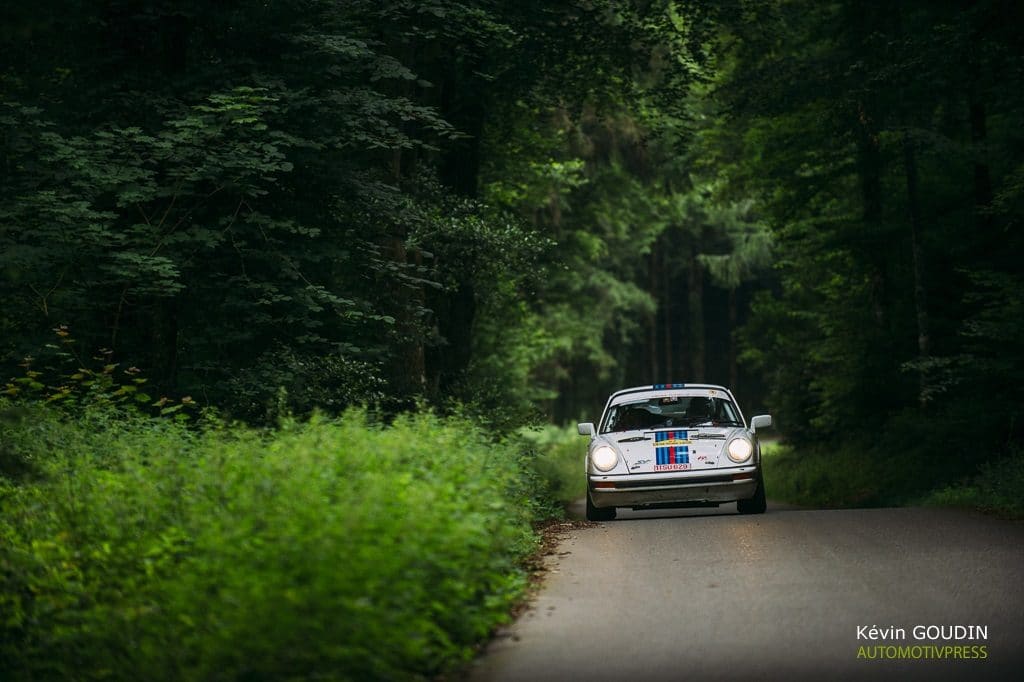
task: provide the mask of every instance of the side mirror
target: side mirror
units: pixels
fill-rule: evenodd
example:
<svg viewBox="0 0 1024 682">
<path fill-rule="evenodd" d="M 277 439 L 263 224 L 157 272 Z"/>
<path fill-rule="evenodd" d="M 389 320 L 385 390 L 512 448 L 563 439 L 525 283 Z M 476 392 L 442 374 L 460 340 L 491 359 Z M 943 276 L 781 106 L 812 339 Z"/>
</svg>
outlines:
<svg viewBox="0 0 1024 682">
<path fill-rule="evenodd" d="M 753 417 L 751 420 L 751 430 L 756 432 L 759 429 L 767 428 L 772 426 L 772 417 L 769 415 L 759 415 Z"/>
<path fill-rule="evenodd" d="M 593 423 L 586 422 L 588 423 L 578 423 L 577 427 L 579 435 L 584 436 L 588 436 L 593 437 L 595 432 L 595 428 Z"/>
</svg>

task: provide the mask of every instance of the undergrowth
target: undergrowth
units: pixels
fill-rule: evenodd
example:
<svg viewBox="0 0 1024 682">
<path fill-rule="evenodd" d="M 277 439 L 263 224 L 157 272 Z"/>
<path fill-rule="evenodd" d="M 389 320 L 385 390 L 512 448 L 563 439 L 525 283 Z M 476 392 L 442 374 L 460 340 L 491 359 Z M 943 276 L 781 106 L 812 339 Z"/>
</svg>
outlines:
<svg viewBox="0 0 1024 682">
<path fill-rule="evenodd" d="M 967 508 L 971 508 L 1013 519 L 1024 519 L 1024 453 L 1016 451 L 996 461 L 983 464 L 978 474 L 957 484 L 936 489 L 921 499 L 920 503 L 925 505 Z"/>
<path fill-rule="evenodd" d="M 0 456 L 7 466 L 0 474 L 0 678 L 7 680 L 230 680 L 414 680 L 431 678 L 471 658 L 473 648 L 504 618 L 526 584 L 520 561 L 537 546 L 531 524 L 544 510 L 531 491 L 529 463 L 518 446 L 493 442 L 469 422 L 423 414 L 403 416 L 384 428 L 355 410 L 338 419 L 285 424 L 274 432 L 218 424 L 192 430 L 176 422 L 97 411 L 73 419 L 42 408 L 5 408 L 0 423 Z"/>
<path fill-rule="evenodd" d="M 905 451 L 849 446 L 833 450 L 815 449 L 796 450 L 786 445 L 763 447 L 766 489 L 770 498 L 809 507 L 836 508 L 920 505 L 970 508 L 1009 518 L 1024 518 L 1024 457 L 1021 452 L 1012 451 L 979 463 L 961 456 L 959 448 L 951 447 L 947 453 Z"/>
<path fill-rule="evenodd" d="M 584 460 L 587 448 L 587 441 L 578 435 L 575 427 L 560 427 L 552 424 L 539 428 L 521 430 L 521 436 L 536 454 L 531 467 L 536 473 L 545 496 L 565 507 L 585 496 L 585 487 Z"/>
</svg>

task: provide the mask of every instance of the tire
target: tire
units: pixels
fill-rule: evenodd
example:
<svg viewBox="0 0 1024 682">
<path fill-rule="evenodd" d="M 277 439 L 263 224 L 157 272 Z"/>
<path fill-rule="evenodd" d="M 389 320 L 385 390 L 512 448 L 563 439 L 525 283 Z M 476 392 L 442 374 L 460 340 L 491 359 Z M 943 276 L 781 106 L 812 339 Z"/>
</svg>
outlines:
<svg viewBox="0 0 1024 682">
<path fill-rule="evenodd" d="M 766 495 L 763 477 L 759 476 L 757 489 L 753 497 L 745 500 L 737 500 L 737 511 L 741 514 L 763 514 L 766 510 Z"/>
<path fill-rule="evenodd" d="M 610 521 L 616 518 L 616 507 L 602 508 L 594 507 L 588 490 L 586 498 L 586 519 L 593 522 Z"/>
</svg>

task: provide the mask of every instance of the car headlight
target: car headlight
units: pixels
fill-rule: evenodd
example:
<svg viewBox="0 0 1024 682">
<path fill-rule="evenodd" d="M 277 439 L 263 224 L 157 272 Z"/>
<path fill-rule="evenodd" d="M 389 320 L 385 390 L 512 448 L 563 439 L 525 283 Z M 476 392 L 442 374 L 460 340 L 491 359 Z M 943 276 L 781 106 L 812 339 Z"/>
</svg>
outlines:
<svg viewBox="0 0 1024 682">
<path fill-rule="evenodd" d="M 727 450 L 728 457 L 733 461 L 737 463 L 743 462 L 750 458 L 753 450 L 753 446 L 750 440 L 744 437 L 740 437 L 732 440 L 729 444 Z"/>
<path fill-rule="evenodd" d="M 614 468 L 618 461 L 618 456 L 615 450 L 611 447 L 607 445 L 600 445 L 594 449 L 591 455 L 591 461 L 598 470 L 606 472 Z"/>
</svg>

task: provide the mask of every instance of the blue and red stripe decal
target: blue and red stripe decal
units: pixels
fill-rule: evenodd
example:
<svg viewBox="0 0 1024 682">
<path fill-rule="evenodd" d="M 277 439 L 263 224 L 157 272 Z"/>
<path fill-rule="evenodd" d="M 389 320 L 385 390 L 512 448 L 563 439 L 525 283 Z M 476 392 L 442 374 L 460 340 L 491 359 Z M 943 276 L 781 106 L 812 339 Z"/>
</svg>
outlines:
<svg viewBox="0 0 1024 682">
<path fill-rule="evenodd" d="M 677 441 L 687 441 L 687 431 L 662 431 L 655 434 L 656 465 L 677 464 L 689 464 L 689 446 L 676 444 Z"/>
</svg>

